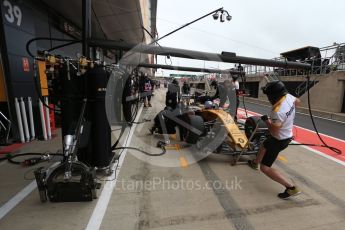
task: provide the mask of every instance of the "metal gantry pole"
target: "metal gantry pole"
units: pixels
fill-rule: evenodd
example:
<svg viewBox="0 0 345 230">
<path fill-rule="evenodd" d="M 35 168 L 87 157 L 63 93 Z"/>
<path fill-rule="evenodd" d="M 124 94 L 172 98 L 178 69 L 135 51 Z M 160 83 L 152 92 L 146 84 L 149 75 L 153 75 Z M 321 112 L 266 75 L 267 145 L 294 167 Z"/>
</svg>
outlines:
<svg viewBox="0 0 345 230">
<path fill-rule="evenodd" d="M 88 57 L 90 56 L 90 51 L 88 41 L 91 37 L 91 18 L 92 0 L 82 0 L 82 52 L 83 56 Z"/>
<path fill-rule="evenodd" d="M 180 66 L 165 65 L 157 64 L 140 63 L 138 66 L 139 67 L 148 68 L 159 69 L 176 70 L 180 71 L 199 72 L 213 73 L 228 74 L 237 74 L 244 75 L 245 73 L 244 71 L 230 70 L 215 69 L 205 68 L 190 67 Z"/>
<path fill-rule="evenodd" d="M 222 52 L 222 54 L 190 50 L 168 47 L 149 45 L 142 44 L 138 45 L 115 41 L 109 40 L 90 40 L 89 45 L 103 48 L 116 49 L 120 48 L 126 50 L 132 50 L 128 53 L 143 53 L 177 57 L 191 59 L 211 61 L 231 63 L 236 63 L 266 66 L 285 68 L 306 69 L 310 69 L 310 64 L 296 62 L 286 61 L 280 61 L 268 59 L 255 58 L 251 57 L 237 56 L 236 53 L 226 52 Z M 128 54 L 127 57 L 128 57 L 132 54 Z M 126 55 L 123 57 L 126 58 Z"/>
</svg>

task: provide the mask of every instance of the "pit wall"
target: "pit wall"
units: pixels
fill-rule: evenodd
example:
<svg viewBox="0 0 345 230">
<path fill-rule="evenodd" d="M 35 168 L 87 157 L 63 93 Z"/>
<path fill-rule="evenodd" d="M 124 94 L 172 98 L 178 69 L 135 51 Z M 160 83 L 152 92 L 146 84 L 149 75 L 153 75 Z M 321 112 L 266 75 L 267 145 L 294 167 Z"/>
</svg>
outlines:
<svg viewBox="0 0 345 230">
<path fill-rule="evenodd" d="M 345 111 L 342 111 L 342 107 L 344 98 L 345 84 L 345 71 L 337 71 L 326 75 L 322 77 L 318 84 L 310 89 L 310 97 L 311 107 L 318 110 L 322 110 L 330 112 L 338 113 L 345 112 Z M 302 106 L 308 106 L 308 99 L 307 92 L 301 96 Z"/>
</svg>

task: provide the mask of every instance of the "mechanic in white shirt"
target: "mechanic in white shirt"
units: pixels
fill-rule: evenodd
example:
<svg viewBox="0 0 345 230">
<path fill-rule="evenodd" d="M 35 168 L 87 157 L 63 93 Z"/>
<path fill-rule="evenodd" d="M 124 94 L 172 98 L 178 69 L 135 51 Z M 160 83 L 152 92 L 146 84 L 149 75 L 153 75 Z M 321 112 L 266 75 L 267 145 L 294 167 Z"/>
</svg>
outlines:
<svg viewBox="0 0 345 230">
<path fill-rule="evenodd" d="M 271 136 L 266 139 L 261 147 L 255 160 L 249 161 L 247 162 L 252 168 L 257 169 L 260 163 L 260 170 L 269 177 L 282 185 L 286 188 L 284 192 L 278 194 L 278 197 L 284 199 L 300 194 L 300 190 L 290 182 L 283 177 L 279 171 L 271 167 L 281 151 L 287 148 L 293 137 L 293 124 L 295 116 L 295 112 L 296 106 L 300 104 L 300 100 L 288 93 L 288 92 L 284 84 L 280 81 L 274 81 L 266 84 L 266 85 L 263 89 L 263 93 L 266 94 L 272 106 L 272 110 L 269 118 L 266 114 L 260 118 L 266 123 L 271 135 Z"/>
<path fill-rule="evenodd" d="M 239 91 L 240 87 L 239 86 L 238 77 L 237 75 L 233 75 L 232 78 L 232 85 L 235 89 L 236 91 L 236 106 L 235 121 L 237 121 L 237 112 L 239 105 L 240 101 L 239 96 Z"/>
</svg>

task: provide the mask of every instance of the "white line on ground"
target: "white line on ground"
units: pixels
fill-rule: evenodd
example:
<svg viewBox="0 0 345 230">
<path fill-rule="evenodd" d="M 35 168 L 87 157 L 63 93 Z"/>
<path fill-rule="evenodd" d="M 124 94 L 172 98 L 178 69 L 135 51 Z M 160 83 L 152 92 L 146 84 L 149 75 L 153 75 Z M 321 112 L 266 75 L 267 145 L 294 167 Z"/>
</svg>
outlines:
<svg viewBox="0 0 345 230">
<path fill-rule="evenodd" d="M 112 175 L 107 178 L 111 181 L 106 182 L 102 191 L 98 199 L 98 201 L 89 220 L 87 227 L 84 229 L 89 230 L 96 230 L 100 228 L 103 219 L 106 211 L 113 191 L 116 185 L 117 179 L 113 180 L 114 175 Z M 116 175 L 119 175 L 120 170 L 125 158 L 127 152 L 126 148 L 123 153 L 121 155 L 119 160 L 118 169 L 116 172 Z M 131 129 L 129 135 L 128 140 L 125 146 L 123 147 L 127 147 L 130 145 L 132 137 L 136 128 L 137 124 L 134 124 Z M 136 117 L 135 122 L 139 122 L 138 121 L 143 109 L 143 106 L 141 106 Z M 113 170 L 115 169 L 116 165 L 114 165 Z"/>
<path fill-rule="evenodd" d="M 318 116 L 314 115 L 312 116 L 315 118 L 316 118 L 330 121 L 339 123 L 344 124 L 345 124 L 345 122 L 341 121 L 328 118 Z M 296 112 L 296 113 L 307 116 L 311 116 L 310 115 L 309 113 Z"/>
<path fill-rule="evenodd" d="M 8 201 L 0 208 L 0 220 L 6 215 L 16 206 L 28 195 L 37 187 L 36 181 L 33 181 L 23 189 Z"/>
<path fill-rule="evenodd" d="M 4 160 L 4 161 L 0 163 L 0 166 L 6 163 L 7 161 L 8 160 Z"/>
<path fill-rule="evenodd" d="M 0 209 L 0 220 L 6 215 L 15 207 L 25 198 L 37 187 L 36 180 L 33 180 L 32 182 L 19 192 L 2 206 Z M 59 164 L 59 162 L 57 162 L 48 168 L 52 168 Z"/>
<path fill-rule="evenodd" d="M 342 165 L 345 166 L 345 162 L 344 162 L 333 157 L 323 153 L 317 150 L 311 148 L 307 146 L 301 145 L 300 146 L 302 147 L 319 155 L 323 157 L 333 161 Z M 293 143 L 298 143 L 300 142 L 293 141 Z"/>
</svg>

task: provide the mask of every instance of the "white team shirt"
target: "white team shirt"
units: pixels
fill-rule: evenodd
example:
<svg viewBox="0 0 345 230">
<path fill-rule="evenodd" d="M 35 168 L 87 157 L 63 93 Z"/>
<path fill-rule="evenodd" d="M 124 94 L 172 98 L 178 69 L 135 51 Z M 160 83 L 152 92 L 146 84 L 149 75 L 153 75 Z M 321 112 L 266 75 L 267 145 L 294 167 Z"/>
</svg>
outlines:
<svg viewBox="0 0 345 230">
<path fill-rule="evenodd" d="M 292 137 L 293 135 L 293 124 L 295 116 L 295 104 L 296 98 L 290 94 L 288 94 L 285 96 L 274 105 L 273 106 L 270 116 L 273 124 L 282 125 L 278 133 L 274 135 L 275 138 L 279 140 L 287 139 Z"/>
<path fill-rule="evenodd" d="M 232 84 L 235 88 L 237 91 L 239 88 L 239 83 L 236 79 L 236 81 L 232 81 Z"/>
</svg>

